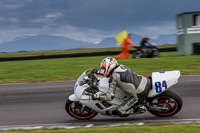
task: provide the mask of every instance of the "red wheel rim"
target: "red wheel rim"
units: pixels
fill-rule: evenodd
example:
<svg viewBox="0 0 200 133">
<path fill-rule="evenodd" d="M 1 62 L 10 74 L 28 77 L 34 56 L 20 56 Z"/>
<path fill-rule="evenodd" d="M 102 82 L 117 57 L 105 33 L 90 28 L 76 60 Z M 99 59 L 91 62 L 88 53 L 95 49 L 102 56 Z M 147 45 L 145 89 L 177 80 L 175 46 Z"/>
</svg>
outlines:
<svg viewBox="0 0 200 133">
<path fill-rule="evenodd" d="M 79 102 L 74 102 L 70 104 L 69 109 L 70 112 L 74 117 L 82 119 L 86 119 L 92 117 L 96 112 L 93 110 L 88 108 L 88 109 L 83 111 L 82 113 L 81 110 L 83 107 L 81 103 Z"/>
<path fill-rule="evenodd" d="M 178 103 L 173 98 L 167 97 L 159 97 L 155 99 L 151 102 L 152 107 L 153 106 L 157 106 L 157 107 L 162 104 L 164 104 L 168 106 L 169 107 L 171 108 L 166 112 L 158 112 L 159 115 L 164 115 L 162 116 L 166 115 L 170 115 L 174 113 L 178 108 Z"/>
</svg>

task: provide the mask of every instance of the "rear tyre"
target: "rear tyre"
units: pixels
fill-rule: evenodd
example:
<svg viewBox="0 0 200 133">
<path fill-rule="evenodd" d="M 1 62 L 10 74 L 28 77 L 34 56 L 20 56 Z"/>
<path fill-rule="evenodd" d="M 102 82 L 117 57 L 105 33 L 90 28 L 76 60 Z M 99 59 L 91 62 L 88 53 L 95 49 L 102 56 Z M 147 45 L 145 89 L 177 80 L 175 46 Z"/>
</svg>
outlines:
<svg viewBox="0 0 200 133">
<path fill-rule="evenodd" d="M 72 117 L 80 120 L 85 120 L 90 119 L 94 117 L 98 114 L 97 112 L 91 109 L 86 106 L 85 107 L 78 101 L 71 101 L 68 99 L 65 104 L 65 109 L 68 114 Z"/>
<path fill-rule="evenodd" d="M 153 53 L 153 57 L 156 58 L 161 57 L 159 55 L 159 51 L 154 51 Z"/>
<path fill-rule="evenodd" d="M 157 96 L 152 98 L 148 98 L 147 101 L 149 104 L 150 108 L 152 107 L 157 108 L 155 107 L 166 108 L 164 109 L 159 110 L 161 111 L 148 110 L 150 113 L 156 116 L 163 117 L 167 117 L 172 116 L 176 114 L 181 110 L 183 103 L 183 102 L 180 96 L 176 93 L 172 91 L 168 90 L 165 92 L 164 92 Z"/>
</svg>

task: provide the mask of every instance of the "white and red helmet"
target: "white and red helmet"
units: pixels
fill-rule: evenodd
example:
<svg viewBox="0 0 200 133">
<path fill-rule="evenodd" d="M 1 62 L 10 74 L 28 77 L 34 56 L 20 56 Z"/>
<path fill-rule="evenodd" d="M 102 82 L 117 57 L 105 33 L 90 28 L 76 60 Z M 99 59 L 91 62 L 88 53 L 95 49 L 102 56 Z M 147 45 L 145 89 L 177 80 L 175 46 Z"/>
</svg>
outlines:
<svg viewBox="0 0 200 133">
<path fill-rule="evenodd" d="M 115 58 L 111 57 L 106 57 L 108 58 L 104 58 L 101 63 L 100 65 L 101 71 L 101 72 L 105 77 L 109 77 L 107 76 L 111 73 L 109 72 L 113 72 L 112 71 L 118 64 L 117 60 Z"/>
</svg>

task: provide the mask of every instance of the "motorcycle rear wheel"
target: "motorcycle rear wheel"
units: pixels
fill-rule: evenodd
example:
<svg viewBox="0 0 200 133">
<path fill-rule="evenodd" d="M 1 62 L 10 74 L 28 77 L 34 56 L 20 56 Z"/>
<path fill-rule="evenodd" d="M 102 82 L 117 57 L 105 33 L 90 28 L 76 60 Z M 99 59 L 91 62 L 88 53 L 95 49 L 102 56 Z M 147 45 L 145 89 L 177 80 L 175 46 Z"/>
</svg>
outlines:
<svg viewBox="0 0 200 133">
<path fill-rule="evenodd" d="M 154 51 L 153 53 L 153 57 L 156 58 L 160 57 L 159 52 L 160 51 Z"/>
<path fill-rule="evenodd" d="M 72 101 L 68 99 L 65 104 L 65 109 L 68 114 L 72 117 L 80 120 L 85 120 L 90 119 L 96 116 L 98 113 L 95 111 L 86 106 L 84 108 L 82 104 L 83 103 L 81 103 L 78 101 Z"/>
<path fill-rule="evenodd" d="M 156 116 L 163 117 L 167 117 L 172 116 L 176 114 L 181 110 L 183 103 L 183 102 L 180 96 L 176 93 L 172 91 L 168 90 L 165 92 L 164 92 L 157 96 L 152 98 L 148 98 L 147 101 L 148 102 L 150 106 L 157 107 L 164 107 L 169 109 L 159 111 L 149 110 L 148 111 L 152 114 Z"/>
</svg>

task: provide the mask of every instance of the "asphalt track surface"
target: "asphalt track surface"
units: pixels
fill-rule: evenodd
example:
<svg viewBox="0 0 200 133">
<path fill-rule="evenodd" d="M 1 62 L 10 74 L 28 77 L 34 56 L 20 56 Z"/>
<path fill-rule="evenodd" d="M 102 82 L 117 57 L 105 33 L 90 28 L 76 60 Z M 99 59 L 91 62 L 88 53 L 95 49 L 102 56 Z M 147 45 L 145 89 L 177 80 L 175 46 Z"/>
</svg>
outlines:
<svg viewBox="0 0 200 133">
<path fill-rule="evenodd" d="M 171 89 L 177 92 L 181 95 L 184 104 L 182 109 L 176 116 L 162 118 L 154 116 L 147 112 L 143 114 L 133 116 L 124 118 L 116 117 L 110 117 L 99 115 L 92 119 L 83 121 L 77 120 L 71 117 L 66 113 L 64 108 L 65 102 L 68 98 L 69 95 L 73 93 L 73 89 L 75 81 L 57 82 L 24 83 L 20 84 L 0 84 L 0 126 L 22 125 L 41 124 L 65 124 L 69 123 L 74 124 L 82 124 L 80 123 L 89 124 L 109 124 L 124 123 L 147 122 L 169 121 L 180 120 L 200 120 L 200 75 L 192 75 L 190 76 L 181 76 L 178 83 L 174 86 Z"/>
</svg>

